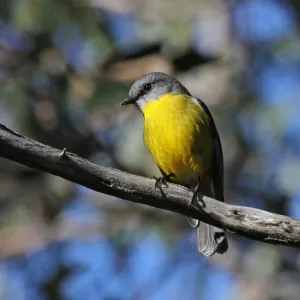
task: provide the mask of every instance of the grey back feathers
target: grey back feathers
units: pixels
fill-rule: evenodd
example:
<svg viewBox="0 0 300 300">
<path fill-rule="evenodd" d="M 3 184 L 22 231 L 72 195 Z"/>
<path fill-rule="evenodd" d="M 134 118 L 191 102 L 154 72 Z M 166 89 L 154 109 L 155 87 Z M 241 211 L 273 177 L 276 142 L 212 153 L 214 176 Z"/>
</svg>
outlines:
<svg viewBox="0 0 300 300">
<path fill-rule="evenodd" d="M 129 97 L 133 102 L 137 104 L 139 108 L 143 108 L 146 102 L 155 100 L 166 93 L 181 93 L 189 95 L 191 94 L 188 91 L 181 83 L 171 76 L 161 72 L 155 72 L 144 75 L 135 81 L 130 89 L 129 93 Z"/>
</svg>

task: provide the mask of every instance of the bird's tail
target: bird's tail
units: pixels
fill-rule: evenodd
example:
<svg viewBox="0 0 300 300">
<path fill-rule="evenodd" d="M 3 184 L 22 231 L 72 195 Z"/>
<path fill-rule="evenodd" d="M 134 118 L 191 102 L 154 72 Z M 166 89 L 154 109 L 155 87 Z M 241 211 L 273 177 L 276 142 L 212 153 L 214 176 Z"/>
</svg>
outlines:
<svg viewBox="0 0 300 300">
<path fill-rule="evenodd" d="M 216 253 L 222 254 L 226 252 L 228 248 L 228 243 L 224 230 L 218 228 L 208 224 L 201 222 L 199 222 L 197 230 L 198 240 L 198 250 L 204 255 L 208 257 L 211 256 Z"/>
<path fill-rule="evenodd" d="M 189 219 L 190 225 L 197 228 L 198 244 L 198 248 L 199 252 L 208 257 L 214 255 L 215 253 L 224 254 L 228 249 L 228 242 L 224 230 L 205 223 L 199 221 L 194 219 Z M 216 198 L 214 188 L 212 182 L 204 187 L 208 187 L 205 192 L 210 195 L 214 198 Z"/>
</svg>

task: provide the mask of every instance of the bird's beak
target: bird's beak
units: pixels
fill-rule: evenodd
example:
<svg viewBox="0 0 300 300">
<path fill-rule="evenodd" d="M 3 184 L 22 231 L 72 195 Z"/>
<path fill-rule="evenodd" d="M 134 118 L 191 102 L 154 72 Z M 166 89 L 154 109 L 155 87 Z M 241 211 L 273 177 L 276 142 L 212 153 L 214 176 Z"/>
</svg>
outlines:
<svg viewBox="0 0 300 300">
<path fill-rule="evenodd" d="M 132 104 L 136 101 L 135 100 L 131 98 L 127 98 L 129 99 L 125 99 L 121 104 L 121 105 L 125 105 Z"/>
</svg>

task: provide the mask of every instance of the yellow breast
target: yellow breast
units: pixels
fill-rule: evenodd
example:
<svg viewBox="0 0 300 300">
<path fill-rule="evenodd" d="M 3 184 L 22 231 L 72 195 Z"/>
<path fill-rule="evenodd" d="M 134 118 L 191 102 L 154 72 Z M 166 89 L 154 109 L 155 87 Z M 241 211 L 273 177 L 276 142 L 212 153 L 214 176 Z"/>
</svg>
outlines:
<svg viewBox="0 0 300 300">
<path fill-rule="evenodd" d="M 164 173 L 169 174 L 173 173 L 177 177 L 172 177 L 172 180 L 189 186 L 196 184 L 198 177 L 203 175 L 207 171 L 211 165 L 213 146 L 213 141 L 212 132 L 208 117 L 201 107 L 197 104 L 188 96 L 170 93 L 165 95 L 158 99 L 147 103 L 143 108 L 143 112 L 145 121 L 144 128 L 144 141 L 158 165 L 162 169 Z"/>
</svg>

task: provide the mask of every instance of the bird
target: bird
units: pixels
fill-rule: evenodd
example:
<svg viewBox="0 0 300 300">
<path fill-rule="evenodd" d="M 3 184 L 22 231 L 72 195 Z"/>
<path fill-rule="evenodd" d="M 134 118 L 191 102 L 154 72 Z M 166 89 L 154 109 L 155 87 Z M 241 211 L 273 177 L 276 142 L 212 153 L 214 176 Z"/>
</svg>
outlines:
<svg viewBox="0 0 300 300">
<path fill-rule="evenodd" d="M 168 182 L 179 184 L 193 190 L 195 195 L 201 194 L 224 202 L 224 176 L 223 155 L 221 141 L 213 118 L 209 110 L 203 101 L 191 95 L 187 88 L 180 83 L 176 78 L 161 72 L 152 72 L 137 79 L 132 85 L 129 91 L 129 97 L 123 101 L 121 105 L 133 104 L 141 111 L 144 117 L 144 142 L 152 155 L 163 176 L 156 178 L 156 185 Z M 216 253 L 223 254 L 228 250 L 228 242 L 224 230 L 194 219 L 189 219 L 191 225 L 197 228 L 198 251 L 208 258 Z"/>
</svg>

